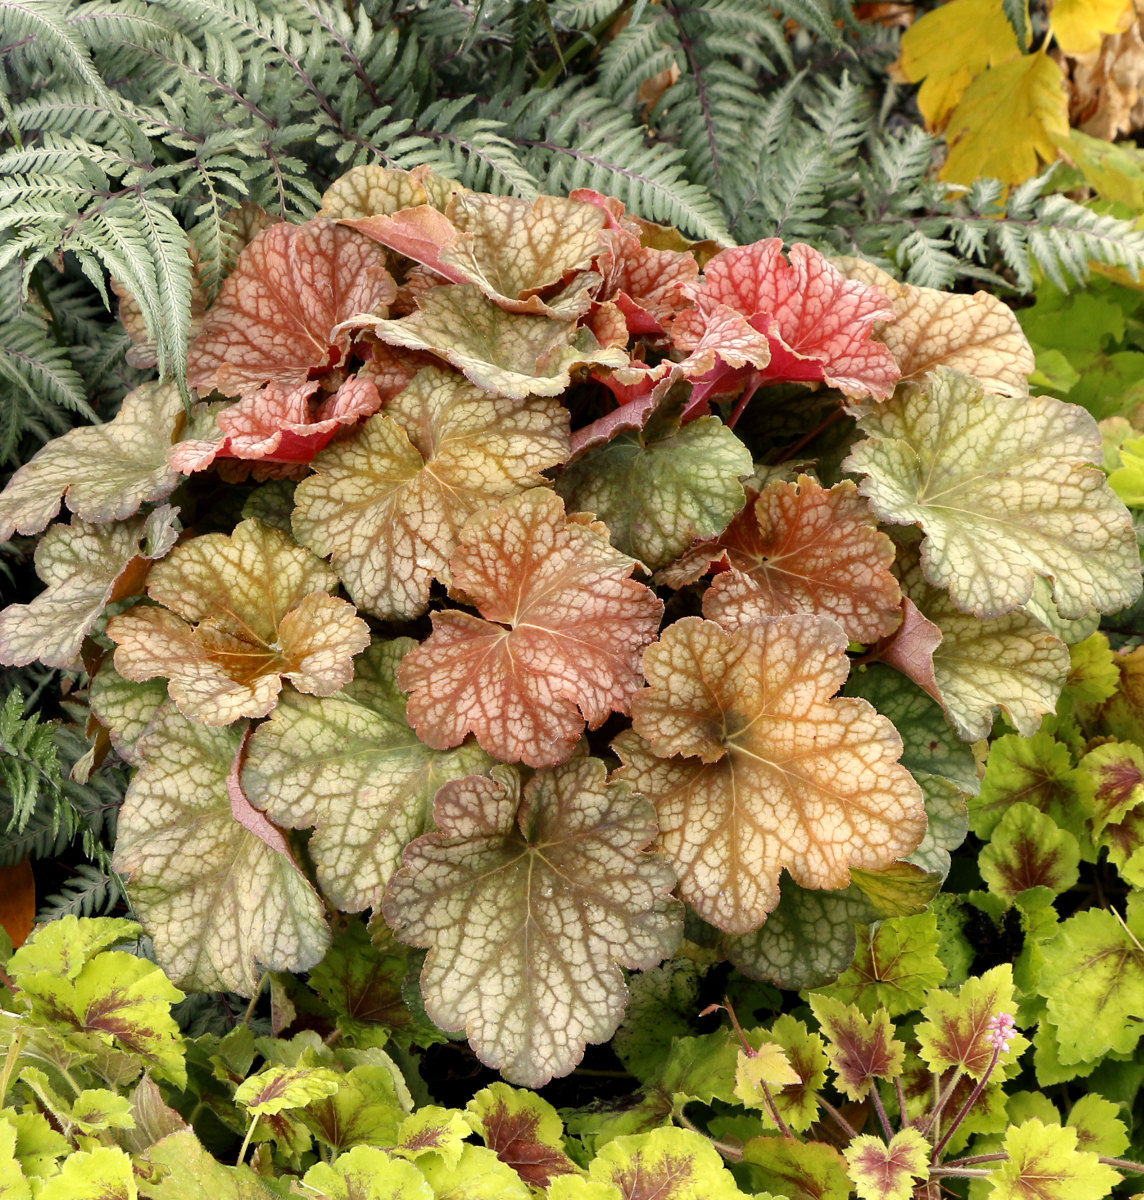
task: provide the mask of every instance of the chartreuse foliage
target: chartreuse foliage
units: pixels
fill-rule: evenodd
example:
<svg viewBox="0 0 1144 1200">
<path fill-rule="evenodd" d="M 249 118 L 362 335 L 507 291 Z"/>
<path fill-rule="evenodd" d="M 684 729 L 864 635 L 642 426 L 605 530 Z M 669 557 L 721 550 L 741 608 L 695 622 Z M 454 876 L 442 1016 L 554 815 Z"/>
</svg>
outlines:
<svg viewBox="0 0 1144 1200">
<path fill-rule="evenodd" d="M 158 960 L 178 987 L 256 995 L 264 974 L 310 971 L 327 1004 L 373 988 L 322 967 L 339 913 L 370 910 L 389 994 L 365 1004 L 410 1040 L 463 1031 L 480 1060 L 529 1087 L 570 1072 L 624 1020 L 628 971 L 649 971 L 678 951 L 687 921 L 746 975 L 792 987 L 830 986 L 869 1021 L 915 1009 L 944 976 L 930 903 L 968 826 L 992 840 L 981 861 L 993 904 L 1019 903 L 1031 887 L 1063 892 L 1103 846 L 1130 882 L 1142 872 L 1134 797 L 1115 790 L 1133 752 L 1084 742 L 1135 718 L 1109 707 L 1115 664 L 1086 633 L 1141 593 L 1133 522 L 1103 472 L 1100 430 L 1083 407 L 1027 393 L 1032 354 L 1013 316 L 984 294 L 954 299 L 775 237 L 720 251 L 637 217 L 595 190 L 526 200 L 469 189 L 430 171 L 358 165 L 328 191 L 319 217 L 297 224 L 251 216 L 233 269 L 203 301 L 187 364 L 200 399 L 185 411 L 170 387 L 133 390 L 107 436 L 76 429 L 29 460 L 0 497 L 7 531 L 43 532 L 35 561 L 47 590 L 0 613 L 0 658 L 88 670 L 90 714 L 106 731 L 86 769 L 111 752 L 134 769 L 118 822 L 114 864 Z M 1082 913 L 1053 933 L 1040 909 L 1038 934 L 1061 939 L 1039 1012 L 1059 1068 L 1091 1059 L 1097 1034 L 1070 1021 L 1069 1006 L 1108 977 L 1110 1019 L 1131 1012 L 1136 966 L 1111 913 Z M 755 1105 L 768 1132 L 810 1128 L 830 1054 L 794 1017 L 765 1038 L 800 1081 L 770 1102 L 755 1066 L 716 1093 Z M 340 1151 L 346 1091 L 284 1059 L 279 1112 L 240 1092 L 253 1118 L 300 1124 Z M 982 782 L 968 741 L 987 737 L 997 711 L 1028 735 L 1055 708 L 1068 680 L 1057 727 L 996 744 Z M 907 1143 L 860 1159 L 868 1178 L 915 1165 Z M 345 999 L 338 1030 L 359 1036 L 358 1002 Z M 633 1066 L 663 1054 L 629 1042 Z M 1137 1043 L 1132 1025 L 1114 1043 L 1125 1054 Z M 402 946 L 426 950 L 418 974 Z"/>
</svg>

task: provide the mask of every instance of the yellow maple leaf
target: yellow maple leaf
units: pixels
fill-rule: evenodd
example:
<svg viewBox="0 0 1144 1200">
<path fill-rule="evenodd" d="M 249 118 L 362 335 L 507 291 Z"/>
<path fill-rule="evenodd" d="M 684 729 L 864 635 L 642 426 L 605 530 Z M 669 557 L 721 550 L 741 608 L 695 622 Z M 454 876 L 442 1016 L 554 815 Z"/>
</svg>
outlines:
<svg viewBox="0 0 1144 1200">
<path fill-rule="evenodd" d="M 1017 37 L 1004 11 L 1002 0 L 951 0 L 914 23 L 902 37 L 901 52 L 897 67 L 907 81 L 922 83 L 916 100 L 930 130 L 942 128 L 972 82 L 987 68 L 996 66 L 1021 55 Z"/>
<path fill-rule="evenodd" d="M 951 150 L 940 176 L 947 181 L 969 185 L 980 177 L 993 177 L 1015 185 L 1036 174 L 1040 158 L 1049 163 L 1058 156 L 1052 136 L 1068 134 L 1066 85 L 1060 66 L 1042 52 L 1009 60 L 982 73 L 970 84 L 951 118 L 945 135 Z"/>
<path fill-rule="evenodd" d="M 1130 22 L 1134 7 L 1133 0 L 1055 0 L 1050 17 L 1052 32 L 1059 48 L 1068 55 L 1081 55 L 1096 52 L 1100 47 L 1104 34 L 1122 32 Z"/>
</svg>

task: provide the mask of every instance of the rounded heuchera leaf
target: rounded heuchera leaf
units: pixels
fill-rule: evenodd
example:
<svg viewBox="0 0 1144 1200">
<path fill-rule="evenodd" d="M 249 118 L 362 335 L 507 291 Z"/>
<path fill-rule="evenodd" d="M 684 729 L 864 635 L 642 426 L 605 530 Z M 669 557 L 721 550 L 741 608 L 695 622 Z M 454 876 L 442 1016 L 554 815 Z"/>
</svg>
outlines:
<svg viewBox="0 0 1144 1200">
<path fill-rule="evenodd" d="M 798 242 L 791 247 L 789 262 L 783 257 L 780 237 L 722 251 L 707 263 L 702 284 L 692 290 L 699 307 L 674 319 L 670 331 L 677 348 L 692 352 L 708 337 L 709 326 L 734 314 L 768 339 L 771 359 L 754 372 L 742 369 L 737 377 L 751 386 L 777 381 L 824 381 L 851 397 L 888 398 L 900 374 L 888 347 L 871 337 L 875 322 L 891 320 L 895 316 L 885 295 L 877 289 L 847 278 L 818 251 Z M 699 381 L 696 400 L 735 383 L 730 360 L 720 353 L 723 362 Z"/>
<path fill-rule="evenodd" d="M 844 470 L 866 475 L 860 486 L 881 520 L 896 524 L 919 524 L 927 535 L 920 548 L 924 578 L 937 587 L 948 588 L 955 605 L 979 618 L 997 618 L 1030 601 L 1037 576 L 1049 578 L 1058 613 L 1065 618 L 1082 618 L 1094 609 L 1111 612 L 1135 601 L 1141 590 L 1140 557 L 1130 517 L 1109 488 L 1104 472 L 1091 464 L 1101 462 L 1100 430 L 1085 409 L 1048 397 L 987 396 L 976 380 L 941 367 L 924 385 L 905 384 L 892 400 L 862 417 L 860 427 L 869 435 L 842 464 Z"/>
<path fill-rule="evenodd" d="M 465 1029 L 478 1056 L 514 1083 L 534 1088 L 575 1068 L 587 1043 L 608 1039 L 621 1020 L 627 994 L 620 965 L 639 970 L 653 966 L 673 952 L 682 934 L 681 907 L 668 897 L 674 878 L 663 860 L 644 851 L 655 835 L 653 809 L 624 783 L 606 783 L 604 765 L 596 759 L 582 758 L 534 775 L 522 792 L 516 771 L 497 766 L 490 777 L 471 777 L 446 784 L 435 799 L 435 819 L 441 832 L 424 835 L 407 847 L 404 867 L 391 879 L 383 907 L 386 920 L 400 940 L 430 948 L 420 980 L 428 1014 L 442 1029 Z"/>
<path fill-rule="evenodd" d="M 365 164 L 353 168 L 333 182 L 323 195 L 319 216 L 337 220 L 345 220 L 381 214 L 391 214 L 403 209 L 427 204 L 443 210 L 453 193 L 465 190 L 455 182 L 433 172 L 424 164 L 409 171 L 372 164 Z"/>
<path fill-rule="evenodd" d="M 315 475 L 301 482 L 295 493 L 294 530 L 301 541 L 319 554 L 332 556 L 332 564 L 358 606 L 384 619 L 414 618 L 426 609 L 433 576 L 443 578 L 461 527 L 475 512 L 520 491 L 544 483 L 540 472 L 563 461 L 568 451 L 568 411 L 555 400 L 539 397 L 515 400 L 490 396 L 453 372 L 434 368 L 422 371 L 381 413 L 367 421 L 356 438 L 331 446 L 314 461 Z"/>
<path fill-rule="evenodd" d="M 630 698 L 640 685 L 640 652 L 655 637 L 663 605 L 649 588 L 628 578 L 636 563 L 609 545 L 606 528 L 580 513 L 567 518 L 558 495 L 538 487 L 470 519 L 450 560 L 453 583 L 480 611 L 481 618 L 454 609 L 433 613 L 433 634 L 401 662 L 397 679 L 410 694 L 407 717 L 421 739 L 438 750 L 458 745 L 471 730 L 484 750 L 505 761 L 522 761 L 532 766 L 552 766 L 570 756 L 587 723 L 598 728 L 612 711 L 627 712 Z"/>
<path fill-rule="evenodd" d="M 744 1196 L 709 1139 L 694 1131 L 668 1126 L 645 1133 L 618 1137 L 602 1146 L 587 1169 L 591 1183 L 612 1185 L 619 1200 L 744 1200 Z M 566 1193 L 555 1193 L 573 1198 L 582 1195 L 585 1200 L 595 1200 L 596 1193 L 570 1190 Z"/>
<path fill-rule="evenodd" d="M 658 844 L 680 875 L 680 894 L 706 920 L 729 933 L 746 934 L 759 927 L 779 901 L 779 877 L 783 867 L 805 888 L 844 888 L 850 881 L 850 867 L 881 868 L 911 852 L 921 841 L 926 825 L 922 792 L 898 760 L 903 746 L 897 731 L 865 701 L 832 697 L 847 678 L 846 636 L 834 620 L 794 614 L 762 621 L 732 632 L 697 618 L 686 618 L 669 627 L 643 657 L 649 686 L 632 700 L 634 732 L 622 735 L 614 745 L 625 764 L 621 774 L 657 805 L 661 830 Z"/>
<path fill-rule="evenodd" d="M 748 492 L 748 503 L 717 539 L 696 546 L 656 578 L 674 588 L 690 583 L 713 567 L 729 568 L 718 572 L 703 599 L 703 615 L 729 629 L 736 629 L 761 618 L 796 612 L 817 613 L 835 618 L 853 641 L 868 643 L 890 634 L 901 622 L 901 591 L 890 569 L 896 551 L 891 540 L 878 530 L 873 514 L 850 480 L 828 488 L 802 474 L 794 483 L 774 479 L 759 493 Z"/>
<path fill-rule="evenodd" d="M 452 751 L 435 751 L 418 740 L 405 721 L 405 698 L 396 686 L 395 673 L 400 659 L 417 644 L 406 637 L 391 642 L 376 642 L 357 659 L 355 678 L 336 695 L 323 698 L 287 693 L 273 713 L 252 735 L 242 772 L 242 783 L 252 802 L 279 825 L 296 828 L 317 827 L 308 845 L 324 895 L 342 911 L 356 911 L 379 904 L 383 888 L 400 864 L 401 850 L 414 838 L 431 829 L 433 797 L 446 780 L 486 771 L 493 761 L 470 741 Z"/>
<path fill-rule="evenodd" d="M 239 729 L 209 729 L 167 708 L 137 747 L 141 766 L 133 778 L 118 819 L 113 868 L 127 877 L 132 907 L 154 942 L 158 961 L 169 976 L 185 988 L 204 991 L 231 990 L 253 995 L 263 970 L 304 971 L 320 962 L 330 941 L 322 902 L 291 859 L 242 826 L 236 818 L 228 782 L 243 736 Z"/>
<path fill-rule="evenodd" d="M 254 520 L 242 521 L 231 535 L 208 534 L 181 544 L 148 581 L 148 594 L 163 607 L 138 606 L 108 622 L 108 636 L 117 643 L 115 667 L 124 678 L 138 682 L 158 676 L 168 677 L 170 697 L 185 715 L 212 725 L 225 725 L 244 716 L 263 716 L 275 706 L 284 677 L 304 692 L 330 696 L 352 677 L 352 657 L 369 643 L 369 630 L 347 602 L 326 594 L 338 584 L 328 566 L 310 552 L 295 545 L 284 532 Z"/>
</svg>

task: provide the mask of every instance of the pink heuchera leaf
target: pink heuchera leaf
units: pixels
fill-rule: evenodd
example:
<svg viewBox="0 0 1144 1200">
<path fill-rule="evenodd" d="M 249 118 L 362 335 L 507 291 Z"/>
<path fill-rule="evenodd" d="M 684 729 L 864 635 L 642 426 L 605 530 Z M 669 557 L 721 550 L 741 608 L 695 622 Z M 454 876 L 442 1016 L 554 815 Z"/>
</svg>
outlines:
<svg viewBox="0 0 1144 1200">
<path fill-rule="evenodd" d="M 453 584 L 482 614 L 480 618 L 453 609 L 433 614 L 434 631 L 427 641 L 402 661 L 397 679 L 411 693 L 406 717 L 421 739 L 437 750 L 459 745 L 470 730 L 485 751 L 505 761 L 548 767 L 567 760 L 581 735 L 585 721 L 596 729 L 612 711 L 627 712 L 631 695 L 641 686 L 640 653 L 655 637 L 663 607 L 650 589 L 628 577 L 636 562 L 609 545 L 607 528 L 582 513 L 566 517 L 559 496 L 539 487 L 474 516 L 466 523 L 450 562 Z"/>
<path fill-rule="evenodd" d="M 821 253 L 800 242 L 791 247 L 789 263 L 782 255 L 782 239 L 774 238 L 720 252 L 707 265 L 702 284 L 691 288 L 698 306 L 673 320 L 670 331 L 676 346 L 692 355 L 712 347 L 719 353 L 716 365 L 702 374 L 696 390 L 697 402 L 716 392 L 737 391 L 744 383 L 750 390 L 768 382 L 823 381 L 853 397 L 888 398 L 901 373 L 888 347 L 870 337 L 875 323 L 894 319 L 893 307 L 881 290 L 844 277 Z M 770 361 L 749 372 L 719 347 L 718 338 L 726 336 L 734 349 L 750 330 L 765 334 L 770 348 Z"/>
</svg>

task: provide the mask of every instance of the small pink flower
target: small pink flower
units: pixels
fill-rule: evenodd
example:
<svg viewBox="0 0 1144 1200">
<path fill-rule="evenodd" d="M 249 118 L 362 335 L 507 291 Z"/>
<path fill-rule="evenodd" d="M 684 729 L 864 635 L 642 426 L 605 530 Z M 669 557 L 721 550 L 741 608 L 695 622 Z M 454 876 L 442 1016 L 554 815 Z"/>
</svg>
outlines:
<svg viewBox="0 0 1144 1200">
<path fill-rule="evenodd" d="M 1001 1054 L 1005 1053 L 1017 1035 L 1014 1018 L 1011 1014 L 1002 1012 L 990 1019 L 986 1027 L 990 1034 L 990 1040 L 995 1049 Z"/>
</svg>

